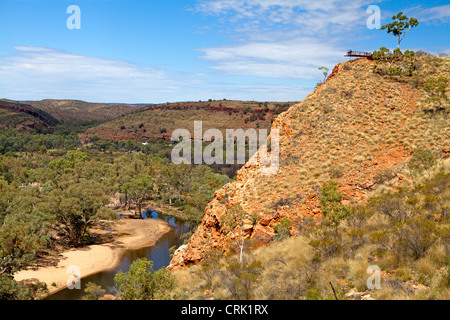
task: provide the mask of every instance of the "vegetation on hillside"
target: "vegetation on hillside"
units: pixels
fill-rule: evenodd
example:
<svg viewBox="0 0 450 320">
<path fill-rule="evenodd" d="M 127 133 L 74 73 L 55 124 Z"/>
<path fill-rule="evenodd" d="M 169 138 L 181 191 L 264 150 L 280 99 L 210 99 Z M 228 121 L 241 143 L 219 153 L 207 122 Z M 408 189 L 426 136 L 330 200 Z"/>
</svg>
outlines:
<svg viewBox="0 0 450 320">
<path fill-rule="evenodd" d="M 139 110 L 138 106 L 123 104 L 113 104 L 93 103 L 76 100 L 58 100 L 47 99 L 39 101 L 27 101 L 27 104 L 31 105 L 36 108 L 51 114 L 55 118 L 62 123 L 84 123 L 94 121 L 105 121 L 116 118 L 129 113 Z"/>
<path fill-rule="evenodd" d="M 59 121 L 50 114 L 40 109 L 34 107 L 28 104 L 20 103 L 13 101 L 2 99 L 0 101 L 0 131 L 12 129 L 17 130 L 44 130 L 49 127 L 59 124 Z"/>
<path fill-rule="evenodd" d="M 177 290 L 188 299 L 297 299 L 316 300 L 321 299 L 450 299 L 450 261 L 449 257 L 450 223 L 450 162 L 447 160 L 432 168 L 426 167 L 432 174 L 423 173 L 396 190 L 388 189 L 373 194 L 366 205 L 355 208 L 351 214 L 332 218 L 330 222 L 305 228 L 301 234 L 253 251 L 246 251 L 243 264 L 235 255 L 223 255 L 218 252 L 210 252 L 207 259 L 199 265 L 174 273 L 185 281 Z M 368 289 L 368 281 L 371 274 L 367 272 L 370 266 L 380 267 L 381 289 Z M 322 187 L 327 199 L 322 205 L 327 206 L 342 196 L 333 187 L 335 183 L 327 183 Z"/>
<path fill-rule="evenodd" d="M 277 175 L 262 177 L 249 167 L 241 172 L 239 182 L 221 190 L 205 212 L 221 222 L 225 219 L 222 213 L 237 204 L 243 206 L 247 233 L 246 249 L 264 246 L 269 235 L 275 243 L 246 253 L 242 261 L 236 256 L 221 259 L 217 258 L 224 249 L 239 253 L 232 234 L 222 227 L 202 225 L 191 239 L 190 245 L 174 260 L 173 269 L 183 265 L 178 258 L 187 257 L 182 262 L 187 265 L 204 260 L 202 264 L 179 272 L 182 279 L 193 279 L 180 288 L 188 298 L 238 298 L 224 279 L 233 278 L 235 286 L 241 277 L 255 279 L 249 289 L 249 296 L 258 299 L 336 299 L 352 298 L 401 299 L 405 298 L 448 299 L 449 188 L 448 159 L 443 166 L 443 159 L 449 156 L 449 129 L 448 78 L 450 74 L 450 61 L 448 57 L 436 57 L 418 52 L 399 51 L 374 60 L 360 59 L 337 65 L 330 76 L 306 99 L 280 116 L 277 122 L 280 133 L 280 169 Z M 368 292 L 367 281 L 370 275 L 366 273 L 370 266 L 379 266 L 385 286 L 379 291 Z M 198 259 L 200 246 L 203 250 L 202 259 Z M 283 243 L 293 245 L 283 250 Z M 257 221 L 253 228 L 248 222 Z M 214 248 L 208 243 L 219 243 Z M 236 262 L 242 267 L 236 271 Z M 216 248 L 218 252 L 207 252 Z"/>
<path fill-rule="evenodd" d="M 222 100 L 160 104 L 141 108 L 138 112 L 132 113 L 104 123 L 85 132 L 89 138 L 95 136 L 108 140 L 140 140 L 145 141 L 154 138 L 170 140 L 171 134 L 176 129 L 187 129 L 193 136 L 194 132 L 193 127 L 195 121 L 202 121 L 203 131 L 213 128 L 219 129 L 225 138 L 225 129 L 247 129 L 251 128 L 270 129 L 274 117 L 286 110 L 295 103 L 264 102 Z"/>
</svg>

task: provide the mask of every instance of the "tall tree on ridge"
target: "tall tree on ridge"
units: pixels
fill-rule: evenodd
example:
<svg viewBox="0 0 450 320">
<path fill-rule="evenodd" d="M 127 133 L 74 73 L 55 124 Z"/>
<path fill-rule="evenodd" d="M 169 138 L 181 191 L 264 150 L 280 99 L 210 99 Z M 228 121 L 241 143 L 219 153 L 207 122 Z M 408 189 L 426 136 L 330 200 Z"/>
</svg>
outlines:
<svg viewBox="0 0 450 320">
<path fill-rule="evenodd" d="M 387 29 L 388 34 L 392 33 L 397 39 L 398 43 L 398 49 L 400 49 L 400 44 L 401 42 L 412 28 L 419 25 L 419 21 L 414 18 L 409 18 L 400 11 L 398 14 L 393 16 L 392 19 L 394 21 L 381 27 L 381 31 Z"/>
</svg>

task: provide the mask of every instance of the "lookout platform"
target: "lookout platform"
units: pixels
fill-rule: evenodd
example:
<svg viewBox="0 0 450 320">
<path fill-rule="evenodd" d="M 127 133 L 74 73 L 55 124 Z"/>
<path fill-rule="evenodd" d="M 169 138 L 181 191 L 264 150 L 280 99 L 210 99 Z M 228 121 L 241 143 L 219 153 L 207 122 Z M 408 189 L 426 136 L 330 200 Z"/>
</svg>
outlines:
<svg viewBox="0 0 450 320">
<path fill-rule="evenodd" d="M 345 57 L 360 58 L 367 58 L 371 60 L 373 59 L 373 54 L 369 52 L 355 51 L 350 50 L 346 53 Z"/>
</svg>

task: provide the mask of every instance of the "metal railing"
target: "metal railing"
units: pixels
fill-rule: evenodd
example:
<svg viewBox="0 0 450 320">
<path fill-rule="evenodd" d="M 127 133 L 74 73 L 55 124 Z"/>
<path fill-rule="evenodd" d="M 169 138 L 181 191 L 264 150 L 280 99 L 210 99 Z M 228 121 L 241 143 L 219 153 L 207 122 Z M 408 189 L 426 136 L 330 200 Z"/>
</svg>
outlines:
<svg viewBox="0 0 450 320">
<path fill-rule="evenodd" d="M 369 52 L 356 51 L 348 50 L 345 56 L 348 57 L 361 57 L 372 58 L 373 54 Z"/>
</svg>

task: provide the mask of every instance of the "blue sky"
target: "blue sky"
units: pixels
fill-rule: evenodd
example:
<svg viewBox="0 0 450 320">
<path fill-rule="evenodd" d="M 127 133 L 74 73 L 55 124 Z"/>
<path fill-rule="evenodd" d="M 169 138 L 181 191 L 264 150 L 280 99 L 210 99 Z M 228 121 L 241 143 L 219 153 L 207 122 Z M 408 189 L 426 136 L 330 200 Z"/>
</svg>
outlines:
<svg viewBox="0 0 450 320">
<path fill-rule="evenodd" d="M 347 60 L 344 56 L 347 49 L 372 51 L 382 46 L 396 48 L 396 39 L 383 31 L 367 28 L 367 21 L 371 14 L 366 11 L 371 4 L 381 9 L 381 25 L 390 22 L 392 16 L 400 10 L 420 21 L 419 27 L 411 30 L 402 43 L 400 48 L 450 54 L 450 1 L 283 0 L 0 0 L 0 98 L 20 100 L 61 99 L 76 99 L 95 102 L 151 103 L 216 99 L 232 99 L 266 101 L 299 101 L 305 97 L 323 77 L 319 67 L 324 66 L 331 70 L 336 63 Z M 71 4 L 80 7 L 81 29 L 69 29 L 66 22 L 72 15 L 66 10 Z"/>
</svg>

